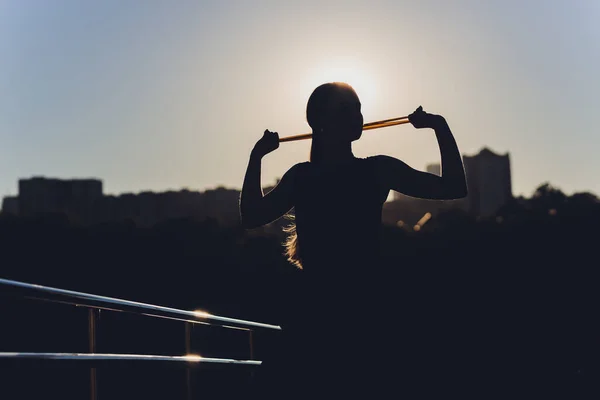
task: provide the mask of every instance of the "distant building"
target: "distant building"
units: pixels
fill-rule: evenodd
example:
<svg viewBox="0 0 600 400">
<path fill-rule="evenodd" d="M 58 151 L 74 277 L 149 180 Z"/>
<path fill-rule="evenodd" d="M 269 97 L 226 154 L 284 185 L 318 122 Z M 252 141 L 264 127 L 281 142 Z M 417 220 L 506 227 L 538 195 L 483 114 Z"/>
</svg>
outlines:
<svg viewBox="0 0 600 400">
<path fill-rule="evenodd" d="M 19 208 L 18 197 L 8 196 L 3 198 L 2 207 L 2 213 L 6 214 L 17 215 L 19 214 Z"/>
<path fill-rule="evenodd" d="M 156 192 L 143 192 L 139 194 L 127 193 L 116 196 L 105 196 L 100 203 L 96 213 L 98 222 L 131 220 L 141 227 L 151 227 L 157 223 L 173 219 L 190 218 L 201 220 L 212 218 L 225 225 L 232 225 L 239 222 L 239 191 L 225 188 L 218 188 L 201 192 L 185 190 L 154 193 Z"/>
<path fill-rule="evenodd" d="M 438 163 L 433 163 L 435 164 L 430 164 L 426 166 L 426 172 L 439 176 L 441 176 L 441 165 Z"/>
<path fill-rule="evenodd" d="M 41 213 L 64 213 L 72 220 L 84 223 L 88 222 L 93 218 L 94 204 L 103 198 L 102 181 L 94 179 L 84 179 L 64 180 L 41 177 L 36 177 L 29 179 L 19 179 L 18 211 L 21 216 L 29 216 Z"/>
<path fill-rule="evenodd" d="M 467 210 L 471 215 L 486 217 L 494 215 L 506 202 L 512 198 L 512 192 L 510 159 L 509 154 L 500 155 L 493 152 L 489 148 L 484 148 L 477 154 L 473 156 L 463 156 L 463 160 L 469 193 L 467 199 Z"/>
<path fill-rule="evenodd" d="M 240 190 L 229 189 L 222 187 L 205 191 L 202 197 L 202 208 L 207 217 L 211 217 L 215 218 L 224 224 L 229 225 L 238 224 L 240 220 L 239 213 Z"/>
<path fill-rule="evenodd" d="M 3 203 L 4 211 L 23 216 L 30 216 L 48 213 L 58 213 L 65 214 L 71 222 L 84 225 L 129 220 L 141 227 L 149 227 L 163 221 L 184 218 L 190 218 L 201 220 L 212 218 L 225 225 L 234 225 L 239 223 L 239 207 L 240 191 L 221 187 L 203 192 L 185 190 L 160 192 L 125 193 L 117 196 L 111 195 L 103 196 L 102 181 L 93 179 L 66 180 L 36 177 L 29 179 L 19 179 L 19 197 L 6 197 Z"/>
</svg>

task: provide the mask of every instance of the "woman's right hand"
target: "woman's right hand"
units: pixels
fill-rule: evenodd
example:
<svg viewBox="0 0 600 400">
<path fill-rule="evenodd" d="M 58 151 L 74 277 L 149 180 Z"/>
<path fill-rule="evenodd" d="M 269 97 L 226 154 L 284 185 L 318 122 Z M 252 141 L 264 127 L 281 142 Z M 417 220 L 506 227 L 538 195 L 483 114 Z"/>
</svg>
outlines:
<svg viewBox="0 0 600 400">
<path fill-rule="evenodd" d="M 258 140 L 253 149 L 253 154 L 256 156 L 262 157 L 271 152 L 275 150 L 279 147 L 279 136 L 277 132 L 272 132 L 266 129 L 262 138 Z"/>
</svg>

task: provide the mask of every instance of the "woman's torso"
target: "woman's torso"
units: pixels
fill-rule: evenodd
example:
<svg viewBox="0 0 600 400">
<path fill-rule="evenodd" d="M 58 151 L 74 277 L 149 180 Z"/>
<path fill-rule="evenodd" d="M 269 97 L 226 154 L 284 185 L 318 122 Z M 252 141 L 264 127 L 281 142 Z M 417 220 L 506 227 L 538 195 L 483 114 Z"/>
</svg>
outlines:
<svg viewBox="0 0 600 400">
<path fill-rule="evenodd" d="M 387 197 L 389 191 L 380 187 L 372 159 L 356 158 L 344 165 L 333 167 L 324 167 L 310 163 L 306 163 L 296 183 L 295 215 L 300 255 L 303 261 L 304 268 L 308 273 L 323 274 L 330 273 L 352 273 L 351 269 L 358 267 L 357 262 L 365 262 L 378 257 L 382 207 Z"/>
<path fill-rule="evenodd" d="M 300 254 L 303 266 L 301 282 L 295 289 L 293 305 L 289 312 L 293 316 L 284 328 L 287 339 L 287 351 L 280 356 L 293 371 L 296 378 L 312 380 L 325 379 L 331 387 L 337 381 L 347 381 L 354 374 L 359 374 L 362 380 L 366 380 L 365 370 L 374 355 L 381 353 L 373 347 L 377 340 L 370 322 L 382 307 L 378 294 L 380 281 L 383 277 L 380 266 L 379 253 L 382 208 L 389 191 L 382 188 L 378 181 L 373 160 L 356 158 L 346 165 L 328 169 L 309 163 L 304 165 L 296 181 L 295 219 Z"/>
</svg>

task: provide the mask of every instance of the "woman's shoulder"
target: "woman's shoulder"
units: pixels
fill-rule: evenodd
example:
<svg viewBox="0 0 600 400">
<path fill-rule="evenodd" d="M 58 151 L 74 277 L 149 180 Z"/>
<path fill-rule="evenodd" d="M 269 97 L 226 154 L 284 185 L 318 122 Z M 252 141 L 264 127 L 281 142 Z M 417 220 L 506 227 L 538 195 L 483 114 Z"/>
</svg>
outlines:
<svg viewBox="0 0 600 400">
<path fill-rule="evenodd" d="M 386 156 L 380 155 L 373 155 L 365 158 L 364 157 L 365 162 L 367 162 L 371 164 L 375 164 L 379 162 L 383 157 L 387 157 Z"/>
<path fill-rule="evenodd" d="M 359 157 L 355 157 L 353 161 L 342 166 L 330 167 L 325 167 L 312 163 L 309 161 L 301 162 L 294 165 L 289 169 L 287 174 L 291 175 L 295 177 L 304 178 L 312 177 L 316 176 L 329 175 L 328 172 L 340 172 L 341 170 L 350 171 L 357 171 L 356 169 L 364 171 L 374 171 L 377 167 L 381 156 L 375 155 L 377 156 L 370 156 L 363 158 Z"/>
<path fill-rule="evenodd" d="M 309 168 L 310 162 L 301 162 L 295 164 L 287 170 L 286 175 L 296 175 L 305 171 Z"/>
<path fill-rule="evenodd" d="M 365 158 L 365 164 L 372 170 L 376 172 L 382 170 L 389 168 L 390 164 L 394 164 L 397 160 L 391 156 L 383 155 L 374 155 Z"/>
<path fill-rule="evenodd" d="M 288 170 L 284 175 L 284 178 L 296 182 L 301 179 L 309 173 L 310 169 L 310 162 L 302 162 L 295 164 L 291 167 Z"/>
<path fill-rule="evenodd" d="M 368 169 L 372 171 L 374 171 L 377 169 L 381 162 L 382 157 L 386 157 L 385 156 L 377 155 L 372 155 L 374 156 L 370 156 L 363 158 L 360 159 L 363 165 Z"/>
<path fill-rule="evenodd" d="M 289 170 L 289 172 L 291 172 L 295 175 L 302 174 L 311 169 L 311 164 L 308 160 L 304 162 L 296 163 L 296 164 L 292 166 Z"/>
</svg>

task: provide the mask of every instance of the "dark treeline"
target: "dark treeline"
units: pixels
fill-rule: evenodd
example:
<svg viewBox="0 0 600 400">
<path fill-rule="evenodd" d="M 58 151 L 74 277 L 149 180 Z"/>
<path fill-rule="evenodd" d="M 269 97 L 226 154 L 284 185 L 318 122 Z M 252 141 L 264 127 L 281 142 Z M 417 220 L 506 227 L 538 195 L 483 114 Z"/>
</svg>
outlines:
<svg viewBox="0 0 600 400">
<path fill-rule="evenodd" d="M 477 384 L 503 378 L 504 382 L 524 382 L 540 388 L 566 387 L 572 399 L 578 391 L 589 393 L 600 376 L 600 327 L 597 320 L 599 294 L 598 229 L 600 225 L 600 202 L 588 192 L 568 196 L 549 185 L 543 185 L 529 199 L 517 198 L 489 219 L 475 219 L 457 210 L 445 212 L 426 223 L 419 233 L 394 227 L 383 227 L 384 268 L 374 272 L 365 264 L 365 274 L 378 274 L 381 283 L 377 295 L 358 291 L 356 295 L 377 299 L 373 316 L 359 314 L 351 324 L 371 324 L 375 333 L 348 351 L 368 352 L 372 340 L 389 340 L 389 356 L 394 360 L 384 372 L 398 382 L 399 394 L 406 385 L 403 379 L 424 379 L 425 385 L 436 386 L 440 375 Z M 5 216 L 0 219 L 0 277 L 187 309 L 200 309 L 222 315 L 285 325 L 290 304 L 308 294 L 301 291 L 302 272 L 287 263 L 283 255 L 282 235 L 219 226 L 215 221 L 173 220 L 144 229 L 126 221 L 88 227 L 71 226 L 62 216 L 42 216 L 26 219 Z M 0 351 L 32 351 L 87 352 L 87 315 L 84 309 L 4 296 L 0 297 Z M 182 323 L 103 311 L 99 323 L 98 352 L 116 352 L 179 355 L 184 353 L 184 328 Z M 185 370 L 161 367 L 101 369 L 99 373 L 100 392 L 107 398 L 183 398 Z M 73 399 L 87 396 L 87 370 L 70 366 L 52 369 L 9 364 L 0 375 L 1 386 L 21 389 L 23 398 L 42 389 L 68 399 L 64 382 L 82 382 L 73 390 Z M 247 333 L 197 325 L 193 331 L 193 351 L 205 356 L 247 358 L 249 354 Z M 252 379 L 247 370 L 220 368 L 206 369 L 193 369 L 196 394 L 217 393 L 217 399 L 247 389 Z M 282 345 L 281 334 L 259 331 L 255 332 L 255 357 L 269 361 Z M 21 384 L 39 378 L 40 385 Z M 393 373 L 394 368 L 411 374 Z M 485 386 L 493 393 L 496 387 Z"/>
</svg>

